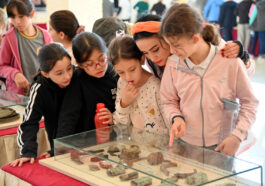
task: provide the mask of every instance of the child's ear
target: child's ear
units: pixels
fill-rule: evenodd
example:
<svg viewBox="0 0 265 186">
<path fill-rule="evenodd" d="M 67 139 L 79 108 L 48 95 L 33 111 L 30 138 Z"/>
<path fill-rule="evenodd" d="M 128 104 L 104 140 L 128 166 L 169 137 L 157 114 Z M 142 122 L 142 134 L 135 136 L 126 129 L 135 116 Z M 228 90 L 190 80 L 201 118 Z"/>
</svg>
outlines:
<svg viewBox="0 0 265 186">
<path fill-rule="evenodd" d="M 47 73 L 43 71 L 41 71 L 41 75 L 47 78 L 49 78 L 49 77 L 48 73 Z"/>
<path fill-rule="evenodd" d="M 193 42 L 196 43 L 199 41 L 199 34 L 194 34 L 192 37 Z"/>
<path fill-rule="evenodd" d="M 32 19 L 35 13 L 35 10 L 32 10 L 30 13 L 29 17 Z"/>
<path fill-rule="evenodd" d="M 59 36 L 61 40 L 64 40 L 66 35 L 65 34 L 65 33 L 61 31 L 60 33 L 59 31 Z"/>
<path fill-rule="evenodd" d="M 145 61 L 145 57 L 146 59 L 145 55 L 142 55 L 140 62 L 141 65 L 144 65 Z"/>
</svg>

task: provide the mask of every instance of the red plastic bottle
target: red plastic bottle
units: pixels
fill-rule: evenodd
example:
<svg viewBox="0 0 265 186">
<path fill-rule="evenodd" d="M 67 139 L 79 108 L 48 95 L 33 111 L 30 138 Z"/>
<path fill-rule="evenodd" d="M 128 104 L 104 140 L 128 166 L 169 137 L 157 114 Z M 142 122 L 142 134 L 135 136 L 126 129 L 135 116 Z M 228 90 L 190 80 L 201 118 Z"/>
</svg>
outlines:
<svg viewBox="0 0 265 186">
<path fill-rule="evenodd" d="M 97 130 L 96 130 L 96 134 L 97 142 L 99 143 L 103 143 L 108 141 L 108 139 L 105 139 L 106 134 L 103 134 L 103 137 L 102 134 L 103 133 L 107 132 L 108 131 L 108 127 L 107 129 L 101 129 L 99 128 L 107 127 L 108 125 L 103 123 L 103 122 L 109 120 L 107 119 L 99 119 L 99 117 L 102 117 L 97 113 L 100 113 L 100 109 L 105 108 L 105 104 L 103 103 L 98 103 L 96 106 L 97 110 L 96 108 L 96 114 L 94 118 L 95 126 Z"/>
</svg>

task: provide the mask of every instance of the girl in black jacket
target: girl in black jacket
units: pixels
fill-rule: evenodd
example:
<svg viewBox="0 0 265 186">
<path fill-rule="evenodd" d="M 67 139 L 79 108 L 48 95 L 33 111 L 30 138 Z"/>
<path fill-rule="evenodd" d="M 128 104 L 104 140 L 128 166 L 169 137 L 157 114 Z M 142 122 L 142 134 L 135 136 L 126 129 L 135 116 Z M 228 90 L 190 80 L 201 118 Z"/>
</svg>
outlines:
<svg viewBox="0 0 265 186">
<path fill-rule="evenodd" d="M 115 74 L 112 65 L 108 61 L 107 56 L 106 58 L 107 49 L 104 42 L 101 37 L 94 33 L 88 32 L 83 32 L 75 37 L 72 42 L 74 56 L 79 67 L 75 72 L 75 75 L 69 88 L 65 96 L 60 115 L 59 121 L 59 125 L 57 133 L 57 137 L 61 137 L 90 130 L 95 129 L 94 117 L 96 113 L 96 103 L 104 103 L 106 108 L 102 109 L 100 113 L 102 118 L 106 120 L 105 125 L 113 124 L 112 114 L 115 110 L 115 103 L 117 82 L 118 78 Z M 94 139 L 92 135 L 90 139 Z"/>
<path fill-rule="evenodd" d="M 65 48 L 59 44 L 53 43 L 44 46 L 40 51 L 38 57 L 38 62 L 40 66 L 40 72 L 35 78 L 30 90 L 30 98 L 24 113 L 23 122 L 18 128 L 17 135 L 17 142 L 20 149 L 20 158 L 10 163 L 11 166 L 21 166 L 25 162 L 30 161 L 32 164 L 37 155 L 37 146 L 38 146 L 36 141 L 39 128 L 39 122 L 44 115 L 45 123 L 45 129 L 46 129 L 51 147 L 51 151 L 44 153 L 45 157 L 50 157 L 53 153 L 53 140 L 56 135 L 58 124 L 58 118 L 66 88 L 70 83 L 73 73 L 73 68 L 71 64 L 71 58 Z"/>
</svg>

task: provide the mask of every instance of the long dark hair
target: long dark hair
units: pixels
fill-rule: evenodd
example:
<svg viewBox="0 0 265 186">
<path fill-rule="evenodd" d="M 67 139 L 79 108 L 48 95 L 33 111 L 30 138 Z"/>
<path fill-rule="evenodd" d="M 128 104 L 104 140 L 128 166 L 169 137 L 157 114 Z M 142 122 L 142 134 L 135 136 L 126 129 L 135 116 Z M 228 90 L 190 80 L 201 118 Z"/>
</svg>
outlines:
<svg viewBox="0 0 265 186">
<path fill-rule="evenodd" d="M 28 16 L 29 17 L 32 10 L 34 10 L 34 6 L 31 0 L 10 0 L 8 4 L 7 5 L 7 13 L 8 17 L 9 17 L 13 18 L 14 16 L 13 12 L 12 11 L 13 8 L 16 8 L 19 14 Z"/>
<path fill-rule="evenodd" d="M 66 35 L 68 36 L 69 40 L 72 40 L 77 33 L 77 31 L 80 26 L 78 21 L 74 14 L 71 11 L 67 10 L 59 10 L 61 11 L 57 11 L 50 15 L 50 23 L 53 28 L 58 32 L 62 32 Z"/>
<path fill-rule="evenodd" d="M 81 64 L 82 63 L 83 63 L 89 59 L 93 51 L 94 50 L 96 49 L 103 53 L 107 53 L 107 49 L 104 42 L 102 38 L 96 34 L 91 32 L 85 32 L 78 34 L 73 38 L 72 43 L 73 53 L 77 63 Z"/>
<path fill-rule="evenodd" d="M 58 60 L 62 60 L 65 57 L 69 58 L 71 61 L 71 58 L 68 52 L 67 51 L 61 44 L 57 43 L 52 43 L 50 44 L 44 45 L 40 50 L 38 55 L 37 60 L 40 65 L 40 71 L 42 71 L 48 73 L 51 71 L 56 64 Z"/>
<path fill-rule="evenodd" d="M 219 38 L 220 38 L 216 28 L 213 25 L 204 23 L 201 14 L 197 12 L 197 11 L 186 4 L 177 4 L 179 5 L 174 5 L 169 9 L 162 22 L 162 24 L 160 30 L 160 34 L 167 37 L 173 37 L 179 35 L 188 36 L 192 37 L 191 36 L 197 33 L 200 33 L 205 41 L 213 44 L 214 45 L 218 45 L 219 43 Z"/>
<path fill-rule="evenodd" d="M 159 39 L 160 44 L 164 49 L 162 42 L 161 44 L 161 40 L 165 40 L 158 34 L 160 33 L 154 33 L 143 31 L 145 32 L 140 32 L 133 35 L 133 39 L 136 41 L 142 39 L 153 37 L 153 36 L 157 36 Z M 136 23 L 139 22 L 156 21 L 161 22 L 161 17 L 157 15 L 149 14 L 148 14 L 140 17 L 136 22 Z M 146 58 L 146 60 L 148 64 L 152 69 L 155 76 L 159 78 L 160 78 L 159 72 L 158 72 L 157 68 L 162 72 L 164 69 L 161 67 L 157 65 L 148 58 Z"/>
<path fill-rule="evenodd" d="M 113 40 L 111 42 L 108 49 L 108 58 L 113 65 L 116 65 L 119 61 L 121 59 L 136 59 L 140 61 L 142 56 L 142 53 L 138 48 L 136 44 L 132 38 L 128 36 L 123 36 L 125 37 L 120 37 Z"/>
</svg>

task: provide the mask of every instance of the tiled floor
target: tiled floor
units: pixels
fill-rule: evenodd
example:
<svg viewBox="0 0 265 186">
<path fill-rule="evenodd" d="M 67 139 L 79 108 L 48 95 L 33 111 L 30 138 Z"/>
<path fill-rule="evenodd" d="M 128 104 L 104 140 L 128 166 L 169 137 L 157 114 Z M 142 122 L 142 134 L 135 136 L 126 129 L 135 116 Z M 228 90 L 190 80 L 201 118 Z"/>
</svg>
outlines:
<svg viewBox="0 0 265 186">
<path fill-rule="evenodd" d="M 265 59 L 260 58 L 256 58 L 256 71 L 255 75 L 251 78 L 252 85 L 255 93 L 257 97 L 259 100 L 259 107 L 258 109 L 256 121 L 252 128 L 252 131 L 257 140 L 254 146 L 245 152 L 238 156 L 238 158 L 247 160 L 248 161 L 259 164 L 265 167 Z M 258 174 L 254 173 L 248 176 L 248 178 L 254 181 L 258 181 L 260 178 Z M 265 183 L 265 175 L 263 172 L 263 183 Z"/>
</svg>

